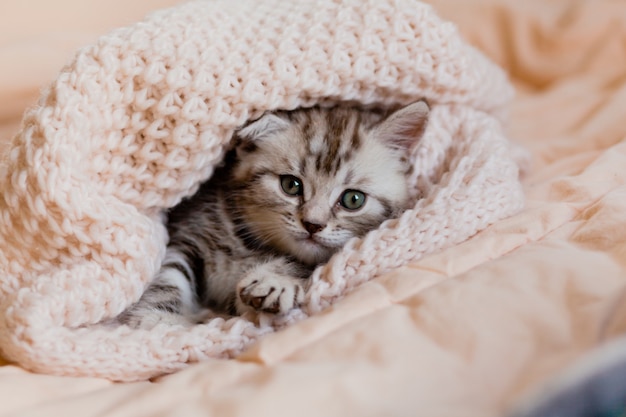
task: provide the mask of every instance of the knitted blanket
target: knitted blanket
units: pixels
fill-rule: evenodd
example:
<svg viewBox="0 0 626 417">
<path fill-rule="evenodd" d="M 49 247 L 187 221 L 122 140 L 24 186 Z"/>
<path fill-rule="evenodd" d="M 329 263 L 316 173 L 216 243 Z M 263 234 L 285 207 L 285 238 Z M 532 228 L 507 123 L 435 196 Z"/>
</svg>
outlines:
<svg viewBox="0 0 626 417">
<path fill-rule="evenodd" d="M 523 203 L 518 161 L 502 130 L 503 116 L 512 91 L 503 72 L 460 38 L 454 25 L 440 20 L 429 6 L 413 0 L 214 0 L 193 2 L 156 13 L 134 26 L 118 29 L 80 52 L 43 93 L 38 105 L 25 113 L 22 129 L 14 139 L 0 176 L 0 348 L 4 356 L 33 371 L 66 375 L 87 375 L 119 380 L 139 380 L 174 371 L 196 360 L 234 357 L 262 335 L 323 310 L 359 284 L 437 250 L 462 242 L 492 223 L 519 210 Z M 136 301 L 161 264 L 167 240 L 161 212 L 195 192 L 199 184 L 211 175 L 235 129 L 264 111 L 343 102 L 382 106 L 405 104 L 423 97 L 433 106 L 427 131 L 410 156 L 415 166 L 411 182 L 416 202 L 414 208 L 361 238 L 352 240 L 326 264 L 315 271 L 303 307 L 283 317 L 217 319 L 191 328 L 161 325 L 149 331 L 102 324 Z"/>
</svg>

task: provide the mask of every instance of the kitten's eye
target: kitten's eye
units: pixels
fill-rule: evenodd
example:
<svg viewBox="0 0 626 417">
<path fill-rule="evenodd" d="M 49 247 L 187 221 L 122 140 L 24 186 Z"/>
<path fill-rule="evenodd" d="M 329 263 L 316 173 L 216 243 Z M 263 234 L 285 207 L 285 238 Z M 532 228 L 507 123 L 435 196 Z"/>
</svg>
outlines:
<svg viewBox="0 0 626 417">
<path fill-rule="evenodd" d="M 303 191 L 301 180 L 294 176 L 290 175 L 280 175 L 280 182 L 282 190 L 288 195 L 293 196 L 297 196 L 302 195 Z"/>
<path fill-rule="evenodd" d="M 346 190 L 342 195 L 339 201 L 340 205 L 345 208 L 349 210 L 357 210 L 361 208 L 364 204 L 366 200 L 366 196 L 363 192 L 356 190 Z"/>
</svg>

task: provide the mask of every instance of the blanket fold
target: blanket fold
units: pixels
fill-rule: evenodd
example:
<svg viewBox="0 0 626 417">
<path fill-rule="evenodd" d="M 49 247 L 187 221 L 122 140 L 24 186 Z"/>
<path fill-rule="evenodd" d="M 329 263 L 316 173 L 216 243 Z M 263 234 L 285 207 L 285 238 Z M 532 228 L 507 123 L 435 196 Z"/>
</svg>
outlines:
<svg viewBox="0 0 626 417">
<path fill-rule="evenodd" d="M 517 153 L 511 150 L 502 128 L 512 90 L 503 72 L 460 38 L 455 26 L 438 18 L 429 5 L 410 0 L 347 0 L 341 1 L 217 0 L 192 2 L 153 14 L 141 23 L 115 31 L 80 51 L 24 117 L 23 126 L 11 145 L 0 184 L 5 193 L 0 199 L 0 349 L 5 356 L 34 371 L 68 375 L 91 375 L 117 380 L 138 380 L 173 371 L 199 359 L 234 356 L 264 334 L 324 309 L 362 282 L 428 254 L 459 242 L 523 207 Z M 259 317 L 260 326 L 243 318 L 219 319 L 189 329 L 161 326 L 149 331 L 98 324 L 117 315 L 137 299 L 160 266 L 167 238 L 160 213 L 194 192 L 219 163 L 235 129 L 265 111 L 341 103 L 386 107 L 426 98 L 432 106 L 432 116 L 424 137 L 410 154 L 416 169 L 411 179 L 416 206 L 361 239 L 355 239 L 315 273 L 304 306 L 285 317 Z"/>
</svg>

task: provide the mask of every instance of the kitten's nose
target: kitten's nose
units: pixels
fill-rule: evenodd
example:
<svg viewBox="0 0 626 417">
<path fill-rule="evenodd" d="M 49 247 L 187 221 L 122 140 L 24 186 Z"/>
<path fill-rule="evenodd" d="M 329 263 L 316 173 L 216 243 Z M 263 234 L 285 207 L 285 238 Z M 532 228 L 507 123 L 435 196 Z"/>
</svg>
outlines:
<svg viewBox="0 0 626 417">
<path fill-rule="evenodd" d="M 323 224 L 312 223 L 307 221 L 303 220 L 302 223 L 305 229 L 312 235 L 322 230 L 327 226 Z"/>
</svg>

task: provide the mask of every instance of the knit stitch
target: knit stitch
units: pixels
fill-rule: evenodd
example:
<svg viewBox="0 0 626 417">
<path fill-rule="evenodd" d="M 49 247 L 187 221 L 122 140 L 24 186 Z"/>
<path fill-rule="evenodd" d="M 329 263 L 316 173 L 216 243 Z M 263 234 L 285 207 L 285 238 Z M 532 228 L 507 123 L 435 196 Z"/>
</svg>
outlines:
<svg viewBox="0 0 626 417">
<path fill-rule="evenodd" d="M 321 311 L 359 284 L 430 253 L 464 241 L 488 225 L 519 210 L 523 203 L 518 166 L 502 131 L 503 115 L 513 92 L 503 72 L 473 48 L 462 41 L 454 25 L 440 20 L 429 6 L 414 0 L 199 0 L 153 14 L 140 23 L 113 32 L 80 51 L 24 117 L 22 129 L 12 143 L 0 176 L 0 347 L 4 356 L 30 370 L 54 374 L 95 376 L 118 380 L 139 380 L 174 371 L 200 359 L 233 357 L 266 333 Z M 414 196 L 422 195 L 415 207 L 360 239 L 352 240 L 324 266 L 315 270 L 304 306 L 284 317 L 263 316 L 259 326 L 244 318 L 219 319 L 187 329 L 162 325 L 148 331 L 97 324 L 117 315 L 138 298 L 161 264 L 167 239 L 161 212 L 195 192 L 201 182 L 211 175 L 235 129 L 264 111 L 343 102 L 383 106 L 406 104 L 424 96 L 433 107 L 427 132 L 411 156 L 415 169 L 411 180 Z"/>
</svg>

